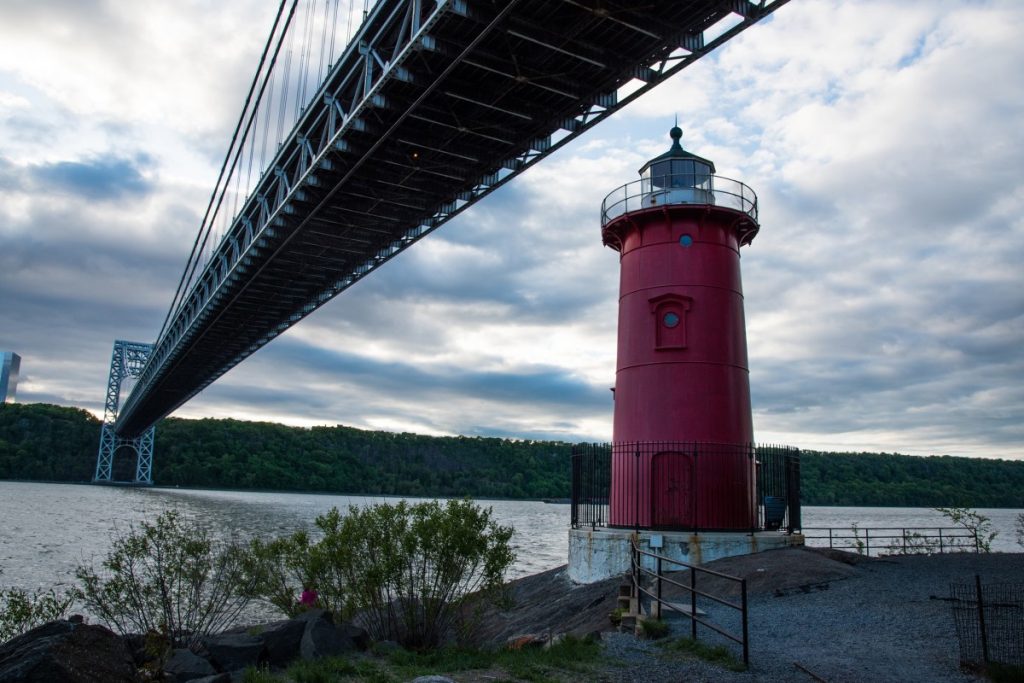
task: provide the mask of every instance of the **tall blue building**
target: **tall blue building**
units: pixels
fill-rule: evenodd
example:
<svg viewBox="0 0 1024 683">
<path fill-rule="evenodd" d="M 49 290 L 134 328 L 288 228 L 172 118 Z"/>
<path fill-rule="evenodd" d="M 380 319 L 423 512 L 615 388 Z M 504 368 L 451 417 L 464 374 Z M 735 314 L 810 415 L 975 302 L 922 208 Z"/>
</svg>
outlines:
<svg viewBox="0 0 1024 683">
<path fill-rule="evenodd" d="M 19 375 L 20 365 L 20 356 L 12 352 L 0 352 L 2 355 L 2 370 L 0 370 L 0 402 L 14 402 Z"/>
</svg>

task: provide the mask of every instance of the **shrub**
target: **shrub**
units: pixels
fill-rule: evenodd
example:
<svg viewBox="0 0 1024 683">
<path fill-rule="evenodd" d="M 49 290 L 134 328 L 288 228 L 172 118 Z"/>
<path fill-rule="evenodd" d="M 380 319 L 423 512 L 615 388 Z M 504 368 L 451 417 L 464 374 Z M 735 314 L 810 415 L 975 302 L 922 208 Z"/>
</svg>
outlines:
<svg viewBox="0 0 1024 683">
<path fill-rule="evenodd" d="M 972 509 L 959 507 L 947 508 L 935 508 L 954 524 L 968 531 L 971 537 L 966 544 L 960 544 L 966 550 L 973 548 L 979 552 L 991 553 L 991 544 L 998 534 L 997 530 L 993 532 L 990 518 Z"/>
<path fill-rule="evenodd" d="M 301 530 L 290 537 L 277 538 L 267 543 L 258 538 L 251 541 L 247 560 L 249 573 L 255 577 L 254 594 L 269 602 L 291 618 L 301 611 L 296 596 L 304 585 L 324 586 L 327 582 L 320 577 L 308 534 Z M 325 607 L 339 613 L 343 605 L 325 603 L 325 595 L 333 596 L 333 592 L 329 590 L 319 598 Z"/>
<path fill-rule="evenodd" d="M 257 553 L 262 552 L 268 563 L 286 566 L 261 568 L 261 596 L 282 608 L 287 594 L 288 612 L 299 584 L 310 580 L 324 606 L 345 620 L 357 617 L 374 639 L 394 640 L 409 648 L 437 647 L 471 612 L 465 597 L 474 594 L 478 606 L 495 597 L 514 558 L 509 542 L 514 530 L 495 523 L 491 511 L 466 500 L 451 500 L 444 504 L 434 501 L 411 505 L 406 502 L 349 508 L 344 517 L 336 508 L 316 519 L 316 525 L 324 536 L 314 545 L 298 534 L 280 544 L 254 544 Z"/>
<path fill-rule="evenodd" d="M 232 624 L 254 593 L 254 577 L 247 570 L 243 547 L 236 543 L 219 543 L 212 539 L 208 531 L 194 524 L 186 523 L 175 510 L 159 515 L 154 523 L 143 522 L 126 534 L 113 536 L 111 549 L 98 572 L 93 566 L 81 565 L 75 571 L 81 586 L 76 595 L 88 609 L 122 634 L 135 633 L 158 635 L 174 646 L 192 646 L 203 636 L 223 629 Z"/>
<path fill-rule="evenodd" d="M 1017 545 L 1024 547 L 1024 513 L 1019 513 L 1016 518 L 1014 527 Z"/>
<path fill-rule="evenodd" d="M 16 588 L 0 590 L 0 643 L 5 642 L 41 624 L 65 617 L 74 596 L 60 594 L 52 589 L 32 593 Z"/>
</svg>

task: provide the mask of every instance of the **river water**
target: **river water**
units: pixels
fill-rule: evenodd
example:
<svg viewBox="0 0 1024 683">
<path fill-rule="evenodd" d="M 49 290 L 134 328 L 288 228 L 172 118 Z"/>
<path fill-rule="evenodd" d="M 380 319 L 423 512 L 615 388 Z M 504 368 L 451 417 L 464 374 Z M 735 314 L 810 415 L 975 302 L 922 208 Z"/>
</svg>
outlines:
<svg viewBox="0 0 1024 683">
<path fill-rule="evenodd" d="M 141 520 L 152 519 L 170 508 L 220 534 L 267 538 L 311 527 L 315 517 L 335 507 L 342 508 L 397 499 L 337 495 L 150 488 L 146 489 L 0 481 L 0 587 L 39 588 L 73 584 L 75 566 L 95 560 L 97 566 L 109 548 L 110 536 Z M 532 574 L 566 563 L 570 506 L 528 501 L 477 501 L 492 508 L 498 522 L 516 528 L 513 540 L 517 556 L 510 578 Z M 948 520 L 934 510 L 918 508 L 803 507 L 803 523 L 805 527 L 832 527 L 848 531 L 855 522 L 860 527 L 922 527 L 949 526 Z M 1024 550 L 1015 541 L 1014 522 L 1021 510 L 995 509 L 978 511 L 990 518 L 999 535 L 993 543 L 993 550 L 1011 552 Z"/>
</svg>

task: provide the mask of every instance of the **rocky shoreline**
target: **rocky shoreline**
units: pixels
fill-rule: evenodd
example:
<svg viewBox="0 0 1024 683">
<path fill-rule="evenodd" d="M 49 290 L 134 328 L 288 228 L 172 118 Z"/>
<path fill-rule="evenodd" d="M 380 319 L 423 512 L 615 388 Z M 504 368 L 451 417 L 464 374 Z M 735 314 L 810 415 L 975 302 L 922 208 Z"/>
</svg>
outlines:
<svg viewBox="0 0 1024 683">
<path fill-rule="evenodd" d="M 119 636 L 103 626 L 88 624 L 79 616 L 48 623 L 0 645 L 0 683 L 19 683 L 63 681 L 70 682 L 136 683 L 146 680 L 158 680 L 170 683 L 225 683 L 242 680 L 248 667 L 280 669 L 295 661 L 310 660 L 368 650 L 370 639 L 364 630 L 347 623 L 335 623 L 330 613 L 315 608 L 295 618 L 247 627 L 237 627 L 202 639 L 196 648 L 173 648 L 162 661 L 154 656 L 142 635 Z"/>
<path fill-rule="evenodd" d="M 604 656 L 587 680 L 616 681 L 779 681 L 882 682 L 981 681 L 959 670 L 957 639 L 948 600 L 950 583 L 982 577 L 983 581 L 1024 583 L 1024 553 L 927 555 L 872 558 L 836 551 L 795 548 L 719 560 L 707 566 L 721 572 L 747 579 L 750 614 L 751 668 L 745 672 L 732 672 L 700 660 L 668 656 L 652 642 L 617 632 L 609 617 L 615 607 L 621 578 L 583 586 L 572 584 L 561 567 L 508 583 L 512 607 L 487 609 L 481 616 L 473 644 L 483 648 L 555 641 L 562 633 L 601 639 Z M 0 646 L 0 683 L 36 681 L 105 681 L 133 683 L 165 673 L 167 681 L 218 683 L 243 680 L 245 667 L 256 666 L 277 670 L 294 661 L 366 651 L 371 642 L 363 630 L 350 624 L 335 624 L 329 613 L 314 609 L 294 619 L 235 629 L 204 639 L 197 651 L 178 649 L 161 665 L 146 655 L 142 637 L 121 638 L 101 626 L 86 624 L 79 618 L 49 623 Z M 459 682 L 480 681 L 479 672 L 437 672 Z M 673 636 L 689 634 L 689 621 L 669 618 Z M 701 588 L 729 596 L 730 586 L 707 581 Z M 729 618 L 709 607 L 712 618 Z M 666 597 L 682 595 L 666 588 Z"/>
</svg>

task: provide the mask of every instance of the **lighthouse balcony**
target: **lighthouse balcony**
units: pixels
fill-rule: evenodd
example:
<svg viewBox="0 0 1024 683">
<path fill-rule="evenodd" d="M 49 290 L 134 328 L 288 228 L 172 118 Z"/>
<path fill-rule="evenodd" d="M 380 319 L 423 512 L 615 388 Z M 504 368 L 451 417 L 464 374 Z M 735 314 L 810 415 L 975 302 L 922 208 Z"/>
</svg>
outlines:
<svg viewBox="0 0 1024 683">
<path fill-rule="evenodd" d="M 603 228 L 619 218 L 632 212 L 667 206 L 692 205 L 713 206 L 743 214 L 756 225 L 758 217 L 757 196 L 751 188 L 743 183 L 732 179 L 707 173 L 647 174 L 639 180 L 619 187 L 607 195 L 602 204 L 601 222 Z"/>
</svg>

